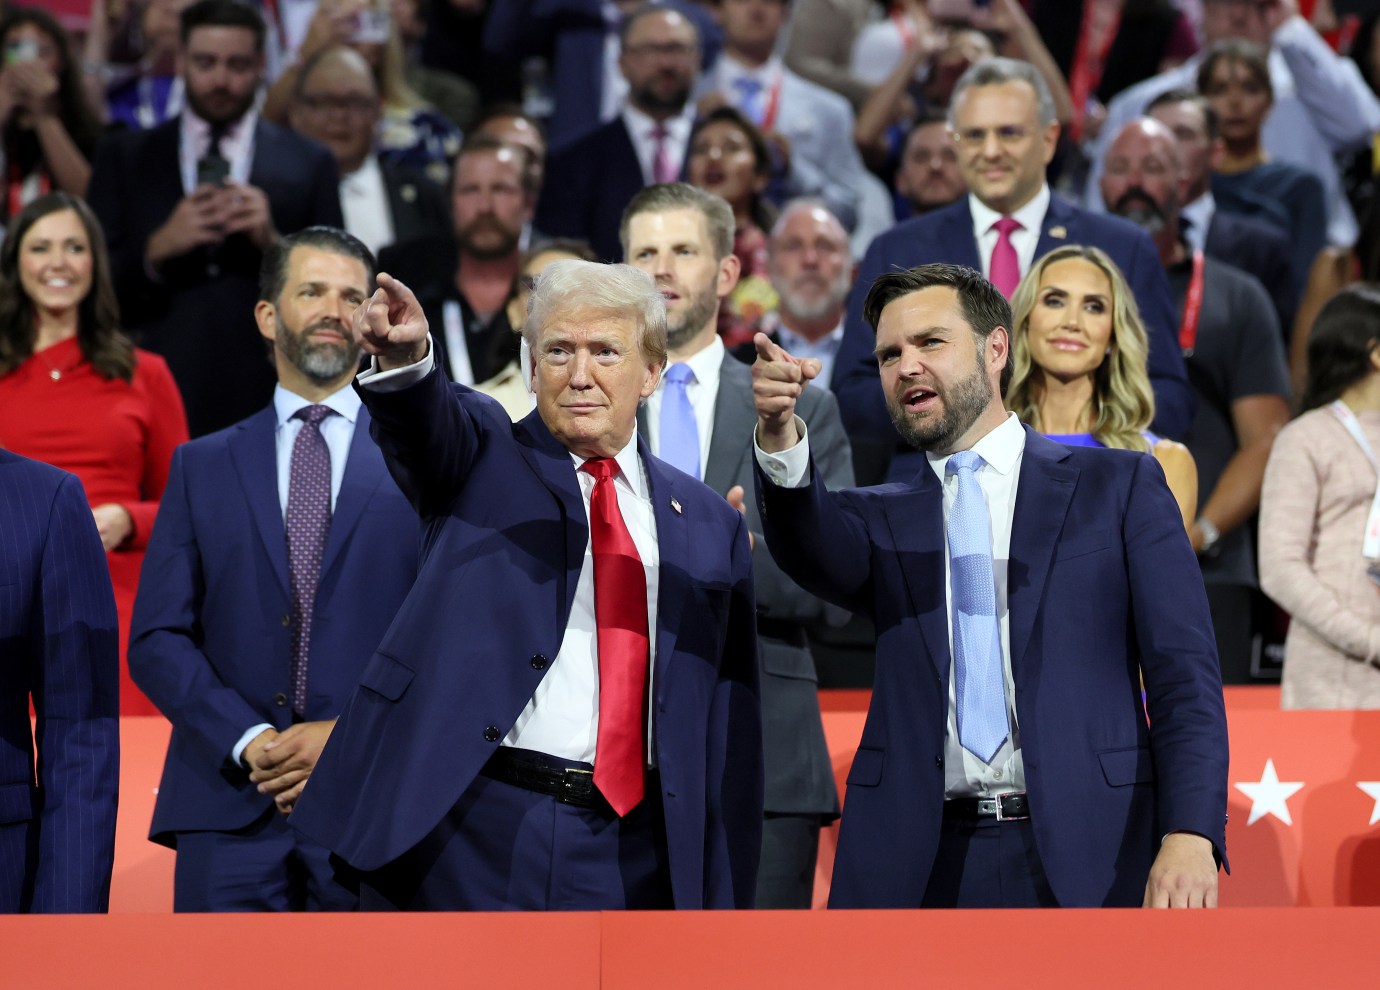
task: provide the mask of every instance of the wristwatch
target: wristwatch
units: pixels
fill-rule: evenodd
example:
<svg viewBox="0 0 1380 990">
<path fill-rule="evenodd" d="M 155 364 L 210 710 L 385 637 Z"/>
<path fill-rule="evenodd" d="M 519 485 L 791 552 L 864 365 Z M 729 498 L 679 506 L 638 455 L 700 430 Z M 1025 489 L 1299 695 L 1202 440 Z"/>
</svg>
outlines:
<svg viewBox="0 0 1380 990">
<path fill-rule="evenodd" d="M 1212 522 L 1205 517 L 1200 517 L 1194 522 L 1202 535 L 1202 542 L 1198 552 L 1201 556 L 1208 556 L 1217 545 L 1221 537 L 1220 531 Z"/>
</svg>

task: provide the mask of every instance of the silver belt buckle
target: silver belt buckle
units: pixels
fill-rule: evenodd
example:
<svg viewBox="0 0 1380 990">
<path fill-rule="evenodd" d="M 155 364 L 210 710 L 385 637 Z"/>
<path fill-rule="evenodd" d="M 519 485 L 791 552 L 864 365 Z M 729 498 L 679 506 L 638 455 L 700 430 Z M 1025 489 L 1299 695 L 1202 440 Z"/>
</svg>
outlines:
<svg viewBox="0 0 1380 990">
<path fill-rule="evenodd" d="M 977 799 L 977 808 L 979 816 L 984 817 L 996 817 L 999 821 L 1002 820 L 1002 813 L 1000 799 L 982 798 Z"/>
</svg>

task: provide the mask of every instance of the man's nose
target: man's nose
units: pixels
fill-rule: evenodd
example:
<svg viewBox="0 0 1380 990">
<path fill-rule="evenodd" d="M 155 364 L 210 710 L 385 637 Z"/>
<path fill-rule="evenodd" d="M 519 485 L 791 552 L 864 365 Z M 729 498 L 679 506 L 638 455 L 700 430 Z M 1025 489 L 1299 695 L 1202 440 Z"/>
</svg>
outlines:
<svg viewBox="0 0 1380 990">
<path fill-rule="evenodd" d="M 588 388 L 592 382 L 590 371 L 591 354 L 583 350 L 574 352 L 571 358 L 569 383 L 572 388 Z"/>
</svg>

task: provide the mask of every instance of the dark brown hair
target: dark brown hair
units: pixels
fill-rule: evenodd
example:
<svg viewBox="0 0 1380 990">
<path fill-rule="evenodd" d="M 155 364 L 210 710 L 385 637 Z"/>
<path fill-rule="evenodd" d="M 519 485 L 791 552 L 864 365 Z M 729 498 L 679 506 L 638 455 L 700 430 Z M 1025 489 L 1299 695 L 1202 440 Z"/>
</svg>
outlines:
<svg viewBox="0 0 1380 990">
<path fill-rule="evenodd" d="M 1372 283 L 1357 283 L 1342 289 L 1321 308 L 1309 332 L 1307 342 L 1307 378 L 1301 401 L 1301 412 L 1327 405 L 1339 398 L 1344 391 L 1367 376 L 1372 371 L 1371 356 L 1380 344 L 1380 286 Z"/>
<path fill-rule="evenodd" d="M 109 257 L 99 222 L 83 200 L 61 191 L 39 197 L 22 209 L 12 220 L 0 254 L 0 376 L 13 371 L 33 354 L 36 332 L 36 316 L 32 300 L 25 294 L 19 276 L 19 254 L 25 237 L 36 222 L 51 214 L 71 210 L 78 216 L 88 237 L 93 266 L 91 289 L 79 304 L 77 338 L 82 355 L 104 378 L 131 381 L 136 361 L 133 346 L 120 330 L 119 308 L 111 277 Z"/>
</svg>

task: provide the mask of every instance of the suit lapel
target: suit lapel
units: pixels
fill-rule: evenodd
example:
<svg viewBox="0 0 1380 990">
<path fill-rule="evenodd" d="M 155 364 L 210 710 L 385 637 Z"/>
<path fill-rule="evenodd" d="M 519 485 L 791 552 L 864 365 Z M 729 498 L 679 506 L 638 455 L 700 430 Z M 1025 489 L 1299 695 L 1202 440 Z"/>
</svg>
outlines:
<svg viewBox="0 0 1380 990">
<path fill-rule="evenodd" d="M 237 425 L 228 440 L 229 452 L 269 562 L 285 594 L 290 594 L 286 541 L 282 508 L 279 497 L 275 440 L 276 414 L 271 406 Z"/>
<path fill-rule="evenodd" d="M 974 222 L 966 197 L 958 203 L 944 210 L 937 224 L 935 242 L 949 262 L 966 266 L 980 272 L 983 268 L 974 231 Z"/>
<path fill-rule="evenodd" d="M 1054 249 L 1078 242 L 1077 213 L 1070 204 L 1060 197 L 1051 193 L 1050 202 L 1045 215 L 1034 258 L 1038 259 Z"/>
<path fill-rule="evenodd" d="M 730 354 L 725 354 L 720 369 L 720 378 L 715 404 L 709 453 L 703 481 L 715 491 L 723 495 L 741 478 L 747 475 L 743 463 L 748 456 L 757 417 L 752 399 L 750 370 Z"/>
<path fill-rule="evenodd" d="M 1027 649 L 1043 595 L 1055 546 L 1062 531 L 1079 473 L 1069 461 L 1068 449 L 1026 428 L 1026 439 L 1013 518 L 1007 580 L 1008 616 L 1012 671 L 1018 678 L 1022 676 L 1022 660 Z"/>
<path fill-rule="evenodd" d="M 570 453 L 550 433 L 535 410 L 514 426 L 514 435 L 520 452 L 535 474 L 559 501 L 565 518 L 565 566 L 559 595 L 562 602 L 561 629 L 568 619 L 589 539 L 589 525 Z"/>
<path fill-rule="evenodd" d="M 913 487 L 906 496 L 884 499 L 886 516 L 895 547 L 906 548 L 898 553 L 913 613 L 917 618 L 924 643 L 937 675 L 947 683 L 950 658 L 947 600 L 944 594 L 935 595 L 935 589 L 943 589 L 945 566 L 945 544 L 942 485 L 927 461 L 923 459 Z"/>
<path fill-rule="evenodd" d="M 683 507 L 687 499 L 677 497 L 677 480 L 652 456 L 644 439 L 639 438 L 639 452 L 647 473 L 659 554 L 655 664 L 654 679 L 658 696 L 668 688 L 667 665 L 675 647 L 676 630 L 680 628 L 684 603 L 690 593 L 684 579 L 688 549 L 687 520 L 683 512 L 677 512 L 672 506 L 673 499 Z"/>
<path fill-rule="evenodd" d="M 361 406 L 355 425 L 345 470 L 333 513 L 320 571 L 323 576 L 328 572 L 361 519 L 366 506 L 386 475 L 386 469 L 380 452 L 369 435 L 370 418 L 366 408 Z"/>
</svg>

